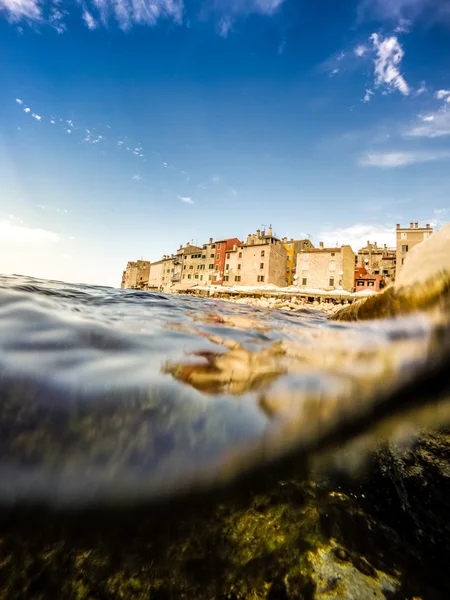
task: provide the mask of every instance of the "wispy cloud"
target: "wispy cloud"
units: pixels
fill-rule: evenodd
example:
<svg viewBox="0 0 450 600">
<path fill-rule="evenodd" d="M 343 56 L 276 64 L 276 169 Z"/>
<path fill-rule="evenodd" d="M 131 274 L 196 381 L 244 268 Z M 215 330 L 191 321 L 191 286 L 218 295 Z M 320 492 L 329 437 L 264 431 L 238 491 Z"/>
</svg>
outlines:
<svg viewBox="0 0 450 600">
<path fill-rule="evenodd" d="M 368 50 L 367 46 L 360 44 L 354 48 L 354 54 L 359 57 L 361 57 L 365 55 L 368 51 Z"/>
<path fill-rule="evenodd" d="M 24 104 L 23 103 L 23 101 L 21 99 L 17 98 L 16 99 L 16 103 L 20 105 Z"/>
<path fill-rule="evenodd" d="M 142 180 L 142 178 L 140 174 L 135 174 L 132 178 L 133 180 L 138 181 Z"/>
<path fill-rule="evenodd" d="M 409 95 L 410 91 L 409 86 L 400 72 L 399 68 L 404 55 L 403 49 L 395 36 L 384 38 L 380 35 L 375 33 L 370 38 L 376 53 L 376 57 L 374 63 L 375 81 L 376 85 L 382 87 L 389 92 L 398 91 L 404 95 Z"/>
<path fill-rule="evenodd" d="M 37 21 L 41 20 L 42 16 L 39 0 L 0 0 L 0 11 L 5 11 L 8 18 L 12 21 L 18 21 L 22 19 Z"/>
<path fill-rule="evenodd" d="M 236 189 L 232 188 L 230 188 L 230 190 L 234 197 L 237 197 L 238 193 Z"/>
<path fill-rule="evenodd" d="M 450 14 L 447 3 L 440 0 L 362 0 L 359 5 L 358 14 L 360 20 L 371 18 L 397 23 L 397 31 L 403 33 L 410 31 L 413 22 L 420 18 L 425 19 L 428 23 L 437 22 L 450 21 Z"/>
<path fill-rule="evenodd" d="M 91 30 L 95 29 L 97 26 L 97 24 L 93 16 L 86 10 L 84 10 L 83 15 L 83 19 L 87 27 Z"/>
<path fill-rule="evenodd" d="M 376 152 L 368 153 L 359 160 L 359 165 L 364 166 L 375 167 L 388 169 L 392 168 L 403 167 L 415 164 L 432 162 L 440 160 L 445 160 L 450 158 L 450 151 L 407 151 L 403 152 Z"/>
<path fill-rule="evenodd" d="M 354 251 L 356 251 L 367 244 L 367 241 L 377 241 L 379 247 L 386 243 L 388 247 L 395 247 L 395 227 L 386 225 L 370 225 L 362 223 L 343 228 L 331 228 L 328 230 L 324 230 L 319 233 L 319 238 L 327 246 L 338 246 L 346 244 L 350 245 Z"/>
<path fill-rule="evenodd" d="M 66 3 L 64 10 L 63 4 L 57 0 L 0 0 L 0 12 L 4 12 L 9 20 L 13 22 L 24 21 L 46 24 L 52 27 L 59 33 L 65 32 L 70 15 L 80 16 L 88 29 L 93 30 L 99 27 L 107 27 L 115 23 L 125 31 L 134 26 L 155 26 L 161 21 L 169 21 L 176 24 L 181 25 L 185 19 L 185 0 L 87 0 L 82 3 Z M 224 37 L 228 35 L 236 19 L 248 17 L 251 13 L 270 16 L 276 12 L 286 0 L 207 0 L 202 8 L 202 19 L 206 15 L 218 16 L 218 33 Z M 79 4 L 83 7 L 81 11 Z"/>
<path fill-rule="evenodd" d="M 362 102 L 366 103 L 370 102 L 371 98 L 374 94 L 374 92 L 370 89 L 366 89 L 366 91 L 364 97 L 363 96 Z"/>
<path fill-rule="evenodd" d="M 57 233 L 39 228 L 28 227 L 22 224 L 13 222 L 16 221 L 12 215 L 8 219 L 0 220 L 0 242 L 3 243 L 39 244 L 45 244 L 59 242 L 60 237 Z"/>
<path fill-rule="evenodd" d="M 190 204 L 194 204 L 194 200 L 192 198 L 188 197 L 183 197 L 178 195 L 177 198 L 183 202 L 183 203 Z"/>
<path fill-rule="evenodd" d="M 450 107 L 446 105 L 436 111 L 425 115 L 419 115 L 415 124 L 409 127 L 404 131 L 404 135 L 408 137 L 417 137 L 436 138 L 448 136 L 450 135 Z"/>
<path fill-rule="evenodd" d="M 35 113 L 32 113 L 32 117 L 38 121 L 41 121 L 42 117 L 39 115 Z"/>
</svg>

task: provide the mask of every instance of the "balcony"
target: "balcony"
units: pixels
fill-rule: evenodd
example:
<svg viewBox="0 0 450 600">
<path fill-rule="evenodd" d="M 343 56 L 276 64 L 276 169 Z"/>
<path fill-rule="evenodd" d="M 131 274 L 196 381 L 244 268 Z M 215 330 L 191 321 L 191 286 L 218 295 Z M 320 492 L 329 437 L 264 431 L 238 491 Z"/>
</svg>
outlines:
<svg viewBox="0 0 450 600">
<path fill-rule="evenodd" d="M 171 280 L 173 283 L 178 282 L 181 280 L 181 275 L 180 273 L 176 273 L 172 275 Z"/>
</svg>

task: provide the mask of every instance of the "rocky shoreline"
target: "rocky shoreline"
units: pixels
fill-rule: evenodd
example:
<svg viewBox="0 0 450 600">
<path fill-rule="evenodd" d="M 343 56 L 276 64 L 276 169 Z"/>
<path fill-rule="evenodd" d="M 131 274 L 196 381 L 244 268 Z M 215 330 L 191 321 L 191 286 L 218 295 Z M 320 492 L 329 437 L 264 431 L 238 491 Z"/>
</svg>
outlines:
<svg viewBox="0 0 450 600">
<path fill-rule="evenodd" d="M 317 310 L 323 312 L 328 315 L 333 315 L 349 304 L 346 299 L 339 303 L 330 299 L 327 301 L 321 301 L 315 300 L 312 302 L 306 302 L 296 295 L 282 297 L 270 295 L 252 296 L 248 296 L 237 296 L 221 297 L 220 299 L 230 302 L 247 305 L 258 308 L 275 309 L 283 310 L 293 312 L 299 312 L 307 310 Z"/>
</svg>

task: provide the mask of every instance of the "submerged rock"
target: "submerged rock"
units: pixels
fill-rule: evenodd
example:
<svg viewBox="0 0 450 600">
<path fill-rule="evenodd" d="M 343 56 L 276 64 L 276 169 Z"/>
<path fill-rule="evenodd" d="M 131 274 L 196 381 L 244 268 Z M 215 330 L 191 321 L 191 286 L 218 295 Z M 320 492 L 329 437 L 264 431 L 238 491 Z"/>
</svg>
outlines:
<svg viewBox="0 0 450 600">
<path fill-rule="evenodd" d="M 368 297 L 342 309 L 331 318 L 337 321 L 351 321 L 394 317 L 420 311 L 430 312 L 444 310 L 448 313 L 450 300 L 450 223 L 431 235 L 428 239 L 414 247 L 406 258 L 394 285 L 381 294 Z"/>
</svg>

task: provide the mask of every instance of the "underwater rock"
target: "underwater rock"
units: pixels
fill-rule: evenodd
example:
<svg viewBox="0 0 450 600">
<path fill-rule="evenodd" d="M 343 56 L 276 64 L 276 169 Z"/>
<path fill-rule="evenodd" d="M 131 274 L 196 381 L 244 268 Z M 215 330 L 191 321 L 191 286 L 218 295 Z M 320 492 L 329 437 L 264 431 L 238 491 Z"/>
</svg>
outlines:
<svg viewBox="0 0 450 600">
<path fill-rule="evenodd" d="M 420 311 L 446 310 L 448 315 L 450 292 L 450 224 L 443 227 L 423 242 L 413 248 L 406 258 L 397 278 L 395 285 L 386 289 L 383 293 L 368 297 L 343 308 L 330 318 L 339 321 L 351 321 L 394 317 Z"/>
</svg>

